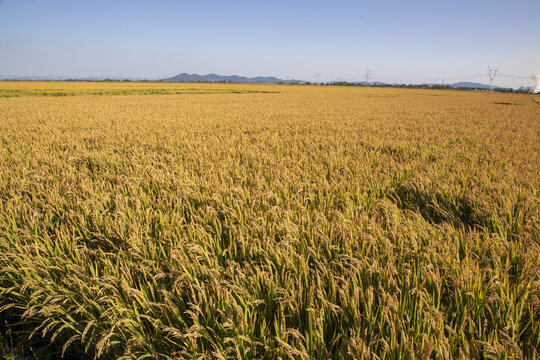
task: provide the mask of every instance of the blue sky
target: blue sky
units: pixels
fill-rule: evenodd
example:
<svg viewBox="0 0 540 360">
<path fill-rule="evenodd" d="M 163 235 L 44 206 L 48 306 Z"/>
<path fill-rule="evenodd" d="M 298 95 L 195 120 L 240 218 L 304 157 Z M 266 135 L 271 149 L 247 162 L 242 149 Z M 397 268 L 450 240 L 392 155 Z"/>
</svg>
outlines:
<svg viewBox="0 0 540 360">
<path fill-rule="evenodd" d="M 205 74 L 273 75 L 278 77 L 311 80 L 320 72 L 320 81 L 345 80 L 362 80 L 367 70 L 371 70 L 371 80 L 417 82 L 453 82 L 462 80 L 487 82 L 487 65 L 499 66 L 501 74 L 527 76 L 540 70 L 540 0 L 398 1 L 259 1 L 212 1 L 122 0 L 118 1 L 0 0 L 0 75 L 111 76 L 159 78 L 183 72 Z M 499 76 L 494 80 L 497 85 L 511 86 L 532 85 L 530 80 Z"/>
</svg>

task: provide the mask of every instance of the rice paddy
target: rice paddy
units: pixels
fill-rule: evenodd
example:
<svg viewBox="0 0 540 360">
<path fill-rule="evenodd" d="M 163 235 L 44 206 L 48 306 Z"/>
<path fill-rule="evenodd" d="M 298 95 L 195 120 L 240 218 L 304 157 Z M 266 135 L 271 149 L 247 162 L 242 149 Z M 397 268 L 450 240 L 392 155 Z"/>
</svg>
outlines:
<svg viewBox="0 0 540 360">
<path fill-rule="evenodd" d="M 323 86 L 140 83 L 0 82 L 0 350 L 6 358 L 165 359 L 530 359 L 540 358 L 540 97 L 522 94 Z"/>
</svg>

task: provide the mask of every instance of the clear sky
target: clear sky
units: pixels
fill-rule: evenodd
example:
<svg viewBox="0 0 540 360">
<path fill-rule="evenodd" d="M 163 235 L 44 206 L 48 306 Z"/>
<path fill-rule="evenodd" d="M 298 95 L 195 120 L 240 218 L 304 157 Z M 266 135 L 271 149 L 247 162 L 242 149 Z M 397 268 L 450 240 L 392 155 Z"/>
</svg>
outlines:
<svg viewBox="0 0 540 360">
<path fill-rule="evenodd" d="M 214 73 L 226 75 L 235 74 L 248 76 L 265 75 L 314 81 L 320 72 L 320 81 L 346 80 L 362 81 L 367 70 L 371 70 L 371 80 L 417 82 L 488 81 L 487 66 L 499 67 L 502 75 L 529 76 L 540 70 L 540 0 L 485 0 L 331 1 L 277 0 L 225 1 L 201 0 L 197 1 L 139 0 L 0 0 L 0 75 L 111 76 L 161 78 L 184 72 L 201 74 Z M 531 80 L 498 76 L 493 83 L 503 86 L 534 85 Z"/>
</svg>

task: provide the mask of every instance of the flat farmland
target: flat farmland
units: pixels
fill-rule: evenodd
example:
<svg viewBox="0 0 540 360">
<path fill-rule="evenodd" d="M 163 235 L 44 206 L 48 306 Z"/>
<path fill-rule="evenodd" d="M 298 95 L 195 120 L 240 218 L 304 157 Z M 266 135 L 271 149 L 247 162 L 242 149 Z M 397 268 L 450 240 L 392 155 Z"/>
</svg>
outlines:
<svg viewBox="0 0 540 360">
<path fill-rule="evenodd" d="M 532 359 L 540 357 L 540 99 L 539 95 L 357 87 L 271 85 L 68 82 L 0 82 L 0 349 L 14 358 L 165 359 Z"/>
</svg>

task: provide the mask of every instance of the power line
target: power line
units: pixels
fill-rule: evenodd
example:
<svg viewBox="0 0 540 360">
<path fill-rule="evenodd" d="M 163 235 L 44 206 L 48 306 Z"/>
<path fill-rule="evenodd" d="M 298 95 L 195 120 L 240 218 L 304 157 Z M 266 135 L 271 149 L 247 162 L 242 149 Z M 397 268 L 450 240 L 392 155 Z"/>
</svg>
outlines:
<svg viewBox="0 0 540 360">
<path fill-rule="evenodd" d="M 389 75 L 388 74 L 374 75 L 373 77 L 377 79 L 396 79 L 417 80 L 429 80 L 436 81 L 434 80 L 440 81 L 441 77 L 442 77 L 447 80 L 450 79 L 472 78 L 477 77 L 481 77 L 485 76 L 485 72 L 481 74 L 464 75 L 454 76 L 442 76 L 422 77 L 414 76 L 400 77 Z"/>
<path fill-rule="evenodd" d="M 469 78 L 485 76 L 485 74 L 475 74 L 473 75 L 465 75 L 459 76 L 445 77 L 445 79 L 452 79 Z"/>
<path fill-rule="evenodd" d="M 442 77 L 440 76 L 425 77 L 419 76 L 412 76 L 402 77 L 394 76 L 386 74 L 380 74 L 373 77 L 380 78 L 384 77 L 387 78 L 393 78 L 416 79 L 418 80 L 422 79 L 439 79 Z M 463 75 L 445 76 L 441 76 L 447 79 L 471 78 L 474 77 L 482 77 L 486 75 L 486 73 L 480 73 L 476 74 Z M 516 75 L 504 74 L 497 72 L 497 76 L 509 77 L 518 78 L 530 79 L 530 76 L 524 76 Z M 499 70 L 499 68 L 491 70 Z M 370 73 L 372 72 L 370 69 Z"/>
<path fill-rule="evenodd" d="M 372 70 L 367 70 L 364 79 L 366 84 L 375 79 L 396 84 L 401 83 L 403 84 L 420 82 L 427 83 L 439 83 L 443 77 L 445 85 L 449 80 L 452 81 L 461 79 L 486 77 L 486 73 L 476 74 L 445 76 L 421 77 L 423 76 L 395 76 L 387 74 L 381 74 L 377 73 Z M 529 79 L 536 80 L 535 75 L 531 76 L 526 76 L 507 74 L 501 74 L 499 71 L 499 67 L 496 68 L 488 67 L 489 87 L 490 91 L 494 89 L 493 83 L 496 77 L 497 76 L 520 79 Z"/>
<path fill-rule="evenodd" d="M 497 75 L 505 77 L 517 78 L 530 79 L 531 77 L 513 75 L 499 74 Z"/>
</svg>

